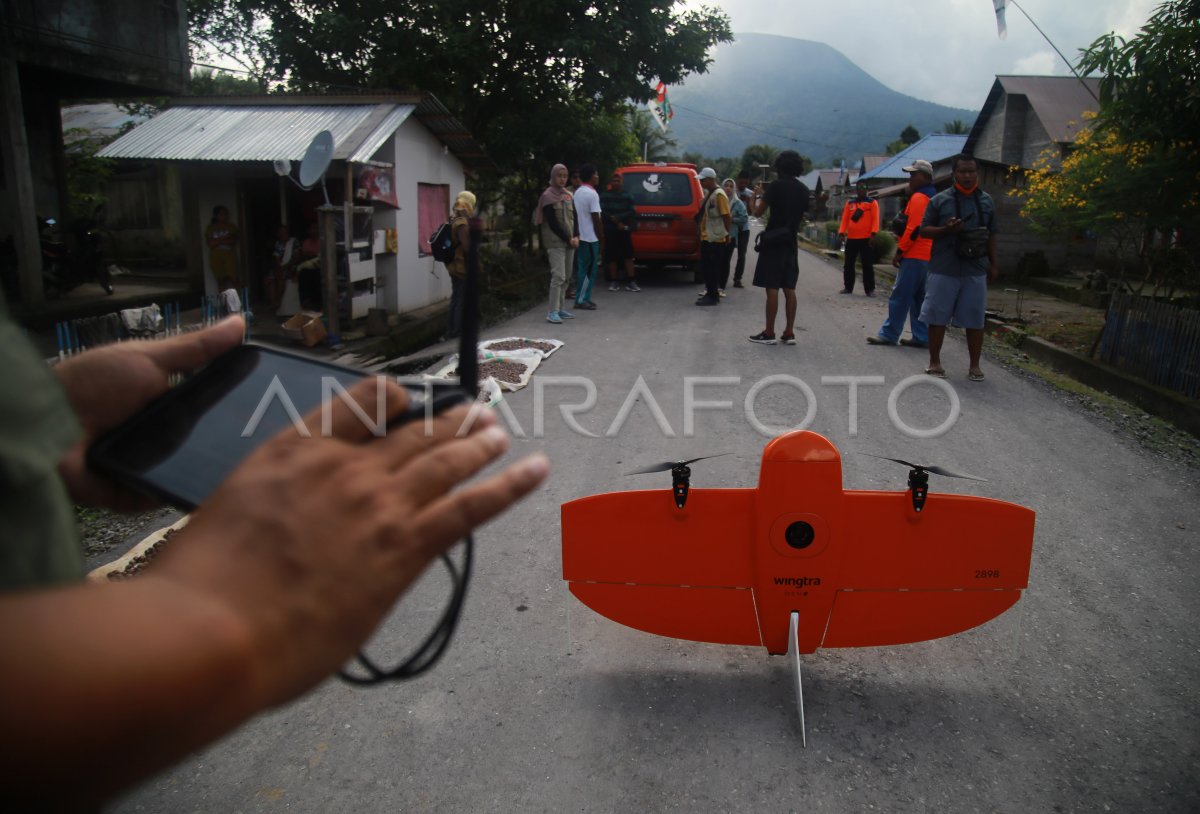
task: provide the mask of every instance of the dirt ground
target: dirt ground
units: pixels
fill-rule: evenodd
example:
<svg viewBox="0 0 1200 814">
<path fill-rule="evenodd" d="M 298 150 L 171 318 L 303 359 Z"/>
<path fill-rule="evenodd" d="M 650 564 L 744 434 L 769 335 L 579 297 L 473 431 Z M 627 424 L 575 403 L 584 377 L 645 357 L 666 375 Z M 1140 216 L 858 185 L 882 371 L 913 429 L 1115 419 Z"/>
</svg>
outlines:
<svg viewBox="0 0 1200 814">
<path fill-rule="evenodd" d="M 1098 339 L 1106 318 L 1103 310 L 1065 301 L 1036 291 L 998 286 L 990 288 L 988 307 L 1007 322 L 1021 328 L 1027 334 L 1037 336 L 1057 346 L 1087 356 Z"/>
</svg>

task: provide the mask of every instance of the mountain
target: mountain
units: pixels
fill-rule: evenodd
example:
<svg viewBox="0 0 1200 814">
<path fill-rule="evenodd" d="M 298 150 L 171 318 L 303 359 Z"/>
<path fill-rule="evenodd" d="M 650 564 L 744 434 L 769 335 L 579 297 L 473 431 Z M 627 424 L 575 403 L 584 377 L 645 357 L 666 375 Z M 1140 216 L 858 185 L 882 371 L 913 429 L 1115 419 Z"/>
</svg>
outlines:
<svg viewBox="0 0 1200 814">
<path fill-rule="evenodd" d="M 944 130 L 943 123 L 958 119 L 971 126 L 978 112 L 926 102 L 891 90 L 830 46 L 816 42 L 766 34 L 737 34 L 734 42 L 717 46 L 708 73 L 689 76 L 684 83 L 668 89 L 674 112 L 669 134 L 678 142 L 677 153 L 697 152 L 707 157 L 740 157 L 747 145 L 767 143 L 781 149 L 795 149 L 821 166 L 838 156 L 855 162 L 864 154 L 879 154 L 910 123 L 923 135 Z"/>
</svg>

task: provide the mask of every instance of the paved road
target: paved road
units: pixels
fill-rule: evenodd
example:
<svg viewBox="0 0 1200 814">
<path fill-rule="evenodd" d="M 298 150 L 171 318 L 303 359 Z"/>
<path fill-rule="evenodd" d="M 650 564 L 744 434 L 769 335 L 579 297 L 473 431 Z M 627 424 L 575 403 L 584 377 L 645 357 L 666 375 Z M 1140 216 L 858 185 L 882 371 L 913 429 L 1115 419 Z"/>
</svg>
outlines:
<svg viewBox="0 0 1200 814">
<path fill-rule="evenodd" d="M 597 384 L 597 405 L 577 420 L 601 438 L 572 433 L 554 408 L 546 410 L 543 437 L 515 441 L 516 450 L 543 448 L 555 467 L 545 491 L 478 534 L 478 564 L 464 620 L 443 665 L 416 683 L 363 691 L 332 680 L 304 699 L 260 718 L 218 745 L 140 788 L 113 807 L 118 811 L 819 811 L 1194 811 L 1200 808 L 1199 599 L 1200 494 L 1192 472 L 1160 465 L 1042 388 L 986 362 L 987 382 L 967 383 L 965 344 L 951 337 L 945 359 L 962 413 L 940 437 L 917 440 L 898 431 L 888 416 L 888 393 L 925 364 L 922 350 L 867 347 L 863 337 L 879 325 L 885 300 L 838 296 L 840 269 L 803 254 L 799 346 L 758 346 L 745 339 L 760 329 L 761 291 L 734 289 L 719 308 L 693 308 L 694 285 L 646 285 L 642 294 L 598 292 L 599 309 L 563 326 L 548 326 L 539 307 L 490 335 L 555 336 L 568 343 L 541 367 L 542 376 L 583 376 Z M 665 640 L 610 623 L 576 602 L 561 582 L 559 504 L 578 496 L 626 488 L 668 488 L 665 477 L 621 475 L 638 464 L 726 451 L 736 453 L 696 465 L 693 486 L 753 486 L 765 440 L 737 409 L 696 411 L 694 437 L 684 437 L 685 376 L 739 377 L 737 383 L 698 389 L 697 398 L 741 403 L 753 383 L 780 372 L 802 378 L 816 394 L 812 427 L 840 447 L 846 488 L 904 488 L 906 470 L 859 453 L 912 458 L 986 476 L 989 482 L 939 481 L 933 488 L 996 497 L 1029 506 L 1039 513 L 1030 590 L 1013 611 L 967 634 L 904 647 L 821 651 L 805 659 L 809 749 L 800 746 L 786 662 L 761 650 Z M 386 626 L 372 646 L 375 654 L 400 653 L 437 611 L 444 586 L 435 574 Z M 925 382 L 899 398 L 898 416 L 912 428 L 934 428 L 950 415 L 947 396 Z M 795 390 L 776 385 L 760 394 L 757 418 L 768 424 L 798 424 L 808 407 Z M 602 437 L 641 375 L 676 437 L 666 437 L 643 402 L 614 437 Z M 823 376 L 884 376 L 885 384 L 860 389 L 856 435 L 850 432 L 847 387 L 820 384 Z M 507 400 L 526 433 L 533 436 L 535 394 L 530 387 Z M 546 405 L 582 402 L 582 388 L 546 387 Z"/>
</svg>

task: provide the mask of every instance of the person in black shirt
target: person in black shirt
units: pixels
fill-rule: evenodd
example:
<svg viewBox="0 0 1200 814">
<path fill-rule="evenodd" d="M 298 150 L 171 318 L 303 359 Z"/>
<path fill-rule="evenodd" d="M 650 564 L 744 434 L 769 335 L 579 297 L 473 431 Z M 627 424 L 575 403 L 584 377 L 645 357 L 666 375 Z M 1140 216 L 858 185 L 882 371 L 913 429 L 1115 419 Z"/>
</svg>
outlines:
<svg viewBox="0 0 1200 814">
<path fill-rule="evenodd" d="M 751 210 L 754 217 L 761 217 L 769 207 L 769 220 L 756 245 L 759 251 L 753 281 L 754 286 L 766 289 L 765 330 L 748 338 L 758 344 L 777 344 L 774 327 L 778 306 L 778 293 L 783 289 L 785 302 L 785 328 L 779 338 L 784 344 L 795 345 L 794 325 L 797 306 L 795 288 L 798 277 L 797 235 L 809 203 L 809 190 L 797 177 L 803 173 L 803 159 L 795 150 L 784 150 L 773 164 L 780 178 L 765 187 L 761 182 L 756 185 Z"/>
</svg>

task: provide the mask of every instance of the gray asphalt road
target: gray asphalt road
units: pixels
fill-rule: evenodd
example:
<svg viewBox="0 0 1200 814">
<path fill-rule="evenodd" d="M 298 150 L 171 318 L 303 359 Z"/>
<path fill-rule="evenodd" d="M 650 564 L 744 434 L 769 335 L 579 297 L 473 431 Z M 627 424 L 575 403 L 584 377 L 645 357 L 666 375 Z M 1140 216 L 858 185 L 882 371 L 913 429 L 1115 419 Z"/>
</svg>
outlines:
<svg viewBox="0 0 1200 814">
<path fill-rule="evenodd" d="M 545 387 L 544 437 L 534 437 L 534 387 L 507 399 L 525 434 L 514 450 L 545 449 L 554 464 L 552 479 L 541 493 L 478 533 L 478 563 L 465 616 L 446 660 L 424 679 L 381 689 L 353 689 L 334 679 L 300 701 L 267 715 L 116 803 L 115 811 L 829 811 L 1194 811 L 1200 808 L 1197 599 L 1200 494 L 1192 474 L 1144 454 L 1046 390 L 985 362 L 986 382 L 967 383 L 965 344 L 950 337 L 944 359 L 962 410 L 952 426 L 937 438 L 916 439 L 897 430 L 886 407 L 893 388 L 925 367 L 924 351 L 866 346 L 864 336 L 878 327 L 887 299 L 839 296 L 840 269 L 801 254 L 799 345 L 763 347 L 746 340 L 761 328 L 762 291 L 732 290 L 719 308 L 694 308 L 695 286 L 646 283 L 643 293 L 597 293 L 598 309 L 562 326 L 548 325 L 540 308 L 490 334 L 562 337 L 567 345 L 544 363 L 538 375 L 586 377 L 598 388 L 595 407 L 575 418 L 594 438 L 570 430 L 556 406 L 583 402 L 584 388 L 560 383 Z M 746 419 L 741 404 L 754 383 L 776 373 L 799 377 L 814 391 L 812 426 L 839 446 L 845 487 L 904 489 L 906 470 L 860 453 L 915 459 L 985 476 L 989 482 L 935 481 L 934 490 L 985 495 L 1029 506 L 1038 513 L 1031 586 L 1020 603 L 998 619 L 963 635 L 902 647 L 820 651 L 805 658 L 809 748 L 802 750 L 785 659 L 760 650 L 670 640 L 627 629 L 594 614 L 570 595 L 561 579 L 559 504 L 582 495 L 632 488 L 670 488 L 666 476 L 622 476 L 642 463 L 721 452 L 735 453 L 696 465 L 693 486 L 752 487 L 766 439 Z M 379 633 L 371 650 L 383 660 L 411 646 L 442 600 L 442 575 L 434 573 Z M 948 396 L 924 381 L 899 397 L 897 414 L 910 428 L 934 429 L 952 412 Z M 793 426 L 804 418 L 808 405 L 795 389 L 777 384 L 756 400 L 762 423 Z M 642 400 L 614 437 L 604 437 L 640 375 L 676 437 L 666 435 Z M 731 409 L 697 410 L 693 437 L 684 436 L 687 376 L 732 379 L 696 388 L 696 400 L 734 402 Z M 851 432 L 847 387 L 820 383 L 828 376 L 878 376 L 885 383 L 860 387 L 856 433 Z"/>
</svg>

